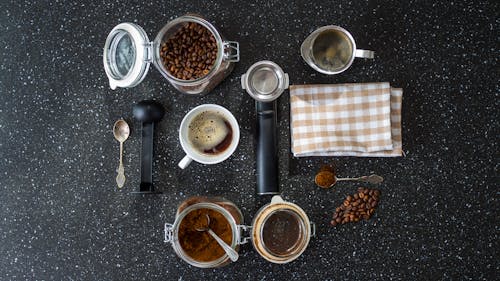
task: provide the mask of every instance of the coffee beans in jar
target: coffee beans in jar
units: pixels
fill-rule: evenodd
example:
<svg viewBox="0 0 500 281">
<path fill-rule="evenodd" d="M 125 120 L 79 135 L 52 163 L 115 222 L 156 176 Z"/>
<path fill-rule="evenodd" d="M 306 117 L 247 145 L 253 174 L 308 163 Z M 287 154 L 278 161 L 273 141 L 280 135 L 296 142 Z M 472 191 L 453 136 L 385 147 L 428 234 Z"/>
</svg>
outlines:
<svg viewBox="0 0 500 281">
<path fill-rule="evenodd" d="M 373 215 L 378 204 L 380 196 L 380 191 L 376 189 L 370 189 L 361 187 L 357 190 L 359 191 L 353 195 L 349 195 L 339 207 L 337 207 L 333 216 L 331 223 L 331 225 L 335 226 L 339 224 L 343 224 L 351 222 L 357 222 L 362 219 L 367 220 Z"/>
<path fill-rule="evenodd" d="M 213 67 L 217 57 L 218 48 L 214 35 L 206 28 L 200 24 L 192 22 L 182 24 L 179 30 L 175 33 L 163 43 L 160 50 L 160 54 L 164 67 L 170 74 L 178 79 L 185 80 L 194 80 L 203 77 L 209 73 Z"/>
</svg>

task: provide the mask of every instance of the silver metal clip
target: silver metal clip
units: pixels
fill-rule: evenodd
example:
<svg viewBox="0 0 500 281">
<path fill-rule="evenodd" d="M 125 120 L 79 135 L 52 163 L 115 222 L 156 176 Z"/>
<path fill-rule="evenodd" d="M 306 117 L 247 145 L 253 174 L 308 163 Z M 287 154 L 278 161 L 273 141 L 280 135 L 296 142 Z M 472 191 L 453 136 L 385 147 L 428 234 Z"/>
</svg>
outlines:
<svg viewBox="0 0 500 281">
<path fill-rule="evenodd" d="M 239 43 L 235 41 L 225 41 L 227 42 L 223 42 L 224 58 L 225 61 L 232 62 L 239 62 L 240 58 Z"/>
<path fill-rule="evenodd" d="M 145 54 L 145 61 L 149 63 L 151 63 L 153 60 L 153 42 L 149 42 L 144 44 L 146 56 Z"/>
<path fill-rule="evenodd" d="M 165 223 L 164 230 L 164 241 L 165 243 L 169 243 L 173 241 L 173 225 L 169 223 Z"/>
<path fill-rule="evenodd" d="M 250 236 L 244 236 L 243 234 L 247 232 L 253 228 L 250 226 L 242 225 L 238 225 L 237 227 L 238 231 L 238 235 L 237 244 L 240 245 L 245 244 L 249 242 L 251 238 Z"/>
</svg>

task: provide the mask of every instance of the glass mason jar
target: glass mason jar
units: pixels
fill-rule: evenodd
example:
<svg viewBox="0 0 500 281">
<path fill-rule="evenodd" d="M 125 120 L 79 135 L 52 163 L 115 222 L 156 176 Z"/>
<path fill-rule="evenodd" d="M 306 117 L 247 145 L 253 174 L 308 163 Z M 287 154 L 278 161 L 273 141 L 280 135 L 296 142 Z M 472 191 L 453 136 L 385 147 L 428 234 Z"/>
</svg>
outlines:
<svg viewBox="0 0 500 281">
<path fill-rule="evenodd" d="M 284 201 L 279 195 L 274 196 L 269 204 L 265 205 L 258 211 L 253 220 L 251 230 L 251 240 L 255 250 L 265 259 L 273 263 L 282 264 L 290 262 L 298 258 L 304 252 L 307 247 L 311 237 L 315 237 L 315 224 L 310 221 L 306 213 L 297 205 L 293 203 Z"/>
<path fill-rule="evenodd" d="M 187 254 L 185 250 L 182 248 L 179 237 L 179 229 L 182 221 L 190 212 L 202 209 L 208 209 L 220 213 L 230 225 L 232 236 L 231 244 L 230 245 L 235 251 L 239 251 L 239 245 L 246 242 L 241 241 L 241 225 L 243 222 L 243 217 L 241 212 L 235 204 L 225 199 L 218 197 L 191 197 L 180 204 L 177 210 L 175 220 L 173 224 L 167 223 L 165 225 L 165 242 L 171 243 L 174 250 L 179 257 L 191 265 L 202 268 L 211 268 L 220 267 L 230 263 L 230 259 L 225 253 L 220 257 L 212 261 L 207 261 L 205 262 L 196 260 Z"/>
<path fill-rule="evenodd" d="M 192 197 L 183 202 L 178 208 L 174 224 L 165 223 L 165 242 L 171 243 L 174 250 L 179 257 L 193 266 L 204 268 L 211 268 L 224 266 L 231 261 L 226 254 L 216 260 L 208 262 L 201 262 L 193 259 L 184 251 L 179 241 L 179 227 L 182 221 L 190 212 L 201 209 L 210 209 L 221 213 L 229 223 L 232 231 L 232 241 L 230 246 L 238 252 L 240 246 L 251 241 L 255 250 L 265 259 L 273 263 L 282 264 L 290 262 L 298 258 L 306 249 L 311 237 L 315 236 L 315 224 L 310 222 L 304 211 L 297 205 L 283 200 L 280 196 L 274 196 L 271 202 L 260 209 L 254 219 L 251 226 L 244 225 L 241 211 L 231 202 L 222 198 Z M 250 233 L 248 237 L 244 235 Z"/>
<path fill-rule="evenodd" d="M 128 88 L 138 85 L 145 78 L 151 62 L 165 78 L 179 91 L 186 94 L 202 95 L 209 92 L 231 73 L 235 62 L 239 62 L 239 46 L 238 42 L 226 40 L 211 23 L 197 15 L 189 14 L 175 19 L 167 23 L 160 31 L 152 43 L 143 28 L 133 23 L 122 23 L 113 28 L 107 38 L 104 49 L 103 58 L 104 67 L 109 80 L 110 88 L 114 90 L 119 87 Z M 194 22 L 208 29 L 214 36 L 217 46 L 217 55 L 213 66 L 205 76 L 192 80 L 184 80 L 174 77 L 164 66 L 161 55 L 161 45 L 178 31 L 182 27 L 189 22 Z"/>
</svg>

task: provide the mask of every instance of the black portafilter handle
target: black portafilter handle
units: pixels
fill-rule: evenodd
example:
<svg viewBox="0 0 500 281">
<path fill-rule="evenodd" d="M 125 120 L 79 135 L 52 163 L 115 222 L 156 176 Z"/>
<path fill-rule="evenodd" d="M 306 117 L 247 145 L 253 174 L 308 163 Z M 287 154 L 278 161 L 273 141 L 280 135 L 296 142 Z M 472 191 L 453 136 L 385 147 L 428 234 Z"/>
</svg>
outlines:
<svg viewBox="0 0 500 281">
<path fill-rule="evenodd" d="M 141 181 L 139 191 L 131 192 L 138 194 L 151 194 L 162 193 L 155 190 L 152 179 L 153 159 L 153 154 L 154 132 L 155 122 L 159 122 L 163 117 L 165 113 L 165 110 L 161 104 L 152 100 L 143 100 L 133 107 L 133 115 L 137 120 L 142 122 L 142 131 L 141 135 L 142 139 L 141 162 Z"/>
<path fill-rule="evenodd" d="M 264 195 L 279 194 L 279 181 L 278 162 L 277 139 L 277 120 L 276 101 L 268 102 L 262 102 L 256 101 L 257 123 L 256 169 L 257 183 L 257 194 Z"/>
</svg>

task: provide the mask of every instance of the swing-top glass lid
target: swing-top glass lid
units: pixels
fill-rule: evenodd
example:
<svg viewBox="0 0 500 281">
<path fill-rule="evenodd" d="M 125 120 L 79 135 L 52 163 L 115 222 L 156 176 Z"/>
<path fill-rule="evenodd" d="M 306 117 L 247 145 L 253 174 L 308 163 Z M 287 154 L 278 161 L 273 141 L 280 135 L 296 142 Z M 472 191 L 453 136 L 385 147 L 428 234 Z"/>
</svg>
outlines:
<svg viewBox="0 0 500 281">
<path fill-rule="evenodd" d="M 141 27 L 132 23 L 121 23 L 114 28 L 108 36 L 105 44 L 103 56 L 104 67 L 109 80 L 110 86 L 113 90 L 119 87 L 133 87 L 140 83 L 144 78 L 149 68 L 149 63 L 152 57 L 149 40 L 147 35 Z"/>
</svg>

